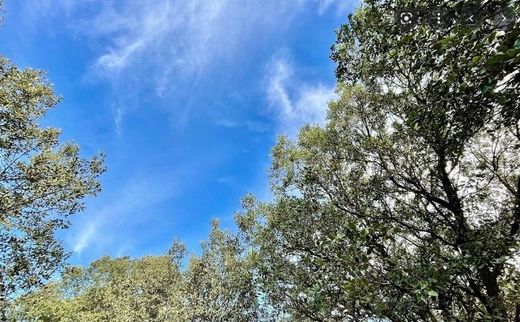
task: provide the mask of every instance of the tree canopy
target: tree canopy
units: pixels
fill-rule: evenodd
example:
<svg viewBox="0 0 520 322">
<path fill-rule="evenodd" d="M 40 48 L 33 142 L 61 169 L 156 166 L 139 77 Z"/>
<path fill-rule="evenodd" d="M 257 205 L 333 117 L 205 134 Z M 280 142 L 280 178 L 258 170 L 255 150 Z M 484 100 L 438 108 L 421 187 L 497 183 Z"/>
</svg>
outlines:
<svg viewBox="0 0 520 322">
<path fill-rule="evenodd" d="M 61 245 L 53 236 L 56 230 L 68 227 L 68 216 L 83 209 L 83 197 L 99 192 L 100 188 L 97 178 L 104 170 L 101 156 L 96 156 L 90 159 L 80 157 L 78 146 L 72 143 L 60 144 L 58 139 L 61 130 L 49 127 L 41 127 L 38 121 L 60 101 L 41 71 L 30 69 L 21 69 L 10 63 L 5 57 L 0 57 L 0 309 L 4 315 L 7 300 L 13 296 L 39 285 L 53 275 L 62 264 L 66 255 Z"/>
<path fill-rule="evenodd" d="M 519 319 L 520 303 L 518 296 L 518 254 L 520 234 L 520 141 L 518 100 L 520 51 L 519 6 L 517 1 L 376 1 L 365 1 L 340 30 L 331 56 L 337 63 L 339 100 L 330 104 L 326 126 L 304 126 L 295 142 L 282 137 L 273 151 L 272 183 L 275 201 L 251 206 L 240 219 L 242 228 L 252 239 L 257 251 L 257 268 L 263 290 L 281 307 L 297 320 L 329 321 L 336 320 L 356 321 L 377 318 L 395 321 L 499 321 Z M 402 9 L 424 14 L 435 9 L 448 15 L 444 25 L 433 25 L 419 18 L 414 26 L 403 28 L 396 19 Z M 468 5 L 478 10 L 478 23 L 469 26 L 464 15 Z"/>
<path fill-rule="evenodd" d="M 178 242 L 173 244 L 168 254 L 161 256 L 149 256 L 137 259 L 131 259 L 127 257 L 113 259 L 105 257 L 93 262 L 88 268 L 74 267 L 68 269 L 59 280 L 54 281 L 37 291 L 18 300 L 15 311 L 11 315 L 12 319 L 26 321 L 252 321 L 259 320 L 269 312 L 262 312 L 258 302 L 248 258 L 237 236 L 221 230 L 217 222 L 213 222 L 209 240 L 202 244 L 202 252 L 200 256 L 193 255 L 187 258 L 184 245 Z"/>
</svg>

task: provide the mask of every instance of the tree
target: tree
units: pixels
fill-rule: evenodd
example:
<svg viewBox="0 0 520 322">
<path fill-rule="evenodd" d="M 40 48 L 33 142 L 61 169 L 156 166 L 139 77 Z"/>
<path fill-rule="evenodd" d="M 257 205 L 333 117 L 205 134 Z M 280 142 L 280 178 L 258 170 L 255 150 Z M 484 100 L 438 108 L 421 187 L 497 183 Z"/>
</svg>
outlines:
<svg viewBox="0 0 520 322">
<path fill-rule="evenodd" d="M 208 241 L 202 243 L 202 254 L 191 258 L 185 275 L 186 279 L 186 302 L 189 321 L 255 321 L 260 319 L 261 315 L 256 289 L 253 283 L 252 271 L 243 244 L 238 237 L 221 230 L 217 221 L 214 220 Z"/>
<path fill-rule="evenodd" d="M 4 57 L 0 57 L 0 319 L 5 319 L 6 309 L 10 298 L 40 285 L 60 268 L 66 255 L 61 245 L 54 235 L 56 230 L 69 227 L 68 216 L 83 209 L 83 198 L 97 193 L 101 188 L 96 178 L 104 171 L 101 155 L 86 160 L 80 157 L 78 147 L 73 144 L 59 144 L 58 139 L 60 132 L 57 128 L 41 128 L 37 122 L 60 101 L 54 94 L 51 85 L 45 80 L 42 72 L 31 69 L 20 69 L 12 64 Z"/>
<path fill-rule="evenodd" d="M 520 132 L 518 99 L 520 51 L 519 1 L 442 1 L 372 1 L 368 0 L 350 18 L 350 22 L 339 30 L 332 57 L 337 63 L 339 101 L 330 103 L 326 127 L 305 126 L 295 143 L 282 137 L 273 151 L 272 184 L 275 200 L 269 203 L 250 203 L 239 219 L 240 226 L 255 246 L 256 271 L 260 278 L 262 289 L 278 307 L 290 313 L 294 319 L 319 321 L 340 320 L 388 319 L 392 321 L 500 321 L 518 319 L 520 305 L 517 292 L 520 231 Z M 403 29 L 394 18 L 408 6 L 420 15 L 438 8 L 449 18 L 446 24 L 437 27 L 420 19 L 413 28 Z M 465 19 L 469 4 L 478 10 L 480 22 L 471 26 Z"/>
<path fill-rule="evenodd" d="M 59 280 L 52 282 L 33 293 L 19 299 L 17 303 L 17 309 L 13 314 L 15 320 L 34 321 L 178 321 L 184 320 L 184 307 L 178 306 L 182 301 L 182 278 L 178 262 L 173 261 L 171 256 L 149 256 L 134 260 L 127 257 L 113 259 L 105 257 L 93 262 L 88 268 L 74 267 L 67 270 Z"/>
<path fill-rule="evenodd" d="M 74 267 L 70 268 L 58 279 L 18 299 L 11 313 L 12 320 L 33 321 L 163 321 L 255 321 L 264 316 L 259 304 L 251 273 L 250 264 L 239 238 L 220 229 L 217 222 L 214 221 L 209 240 L 203 243 L 201 256 L 192 255 L 185 269 L 181 267 L 186 258 L 185 245 L 175 241 L 167 255 L 151 256 L 135 259 L 126 257 L 113 259 L 105 257 L 91 263 L 88 268 Z"/>
</svg>

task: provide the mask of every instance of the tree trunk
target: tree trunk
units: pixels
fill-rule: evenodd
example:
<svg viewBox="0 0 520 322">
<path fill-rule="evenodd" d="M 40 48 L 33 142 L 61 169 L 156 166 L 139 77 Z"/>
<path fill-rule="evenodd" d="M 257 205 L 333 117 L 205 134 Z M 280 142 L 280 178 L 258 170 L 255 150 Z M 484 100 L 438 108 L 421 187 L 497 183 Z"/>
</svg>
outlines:
<svg viewBox="0 0 520 322">
<path fill-rule="evenodd" d="M 485 288 L 488 301 L 486 309 L 489 314 L 493 316 L 493 321 L 505 321 L 507 314 L 506 310 L 502 301 L 500 294 L 500 289 L 498 283 L 498 277 L 501 273 L 498 271 L 492 271 L 489 265 L 486 265 L 480 269 L 479 274 Z"/>
</svg>

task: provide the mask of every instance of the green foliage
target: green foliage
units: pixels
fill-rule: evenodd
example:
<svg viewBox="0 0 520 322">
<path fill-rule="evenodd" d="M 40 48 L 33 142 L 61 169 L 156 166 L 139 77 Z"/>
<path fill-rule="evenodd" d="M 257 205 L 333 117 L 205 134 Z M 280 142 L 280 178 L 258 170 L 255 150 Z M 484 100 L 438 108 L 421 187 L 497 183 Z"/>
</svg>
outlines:
<svg viewBox="0 0 520 322">
<path fill-rule="evenodd" d="M 179 285 L 181 277 L 179 269 L 168 256 L 158 256 L 156 257 L 146 257 L 136 260 L 125 258 L 112 259 L 105 257 L 92 263 L 88 268 L 84 269 L 77 267 L 67 270 L 58 281 L 52 282 L 37 292 L 20 299 L 22 305 L 18 313 L 17 320 L 40 321 L 163 321 L 172 320 L 166 318 L 173 314 L 171 310 L 167 311 L 166 304 L 179 298 L 180 290 L 174 287 Z"/>
<path fill-rule="evenodd" d="M 296 143 L 282 137 L 273 151 L 272 183 L 275 200 L 267 204 L 248 202 L 245 213 L 239 219 L 239 225 L 254 247 L 257 273 L 262 290 L 277 307 L 290 313 L 295 320 L 327 321 L 331 320 L 354 321 L 378 318 L 396 321 L 511 321 L 519 311 L 518 290 L 518 255 L 520 236 L 520 191 L 519 56 L 515 45 L 519 35 L 519 3 L 515 1 L 412 1 L 374 1 L 368 0 L 350 18 L 350 22 L 339 30 L 332 57 L 337 62 L 340 99 L 329 106 L 328 121 L 325 128 L 304 126 Z M 421 10 L 441 7 L 456 12 L 450 25 L 433 29 L 424 23 L 405 31 L 394 20 L 399 6 L 411 6 Z M 458 13 L 469 3 L 479 8 L 483 21 L 471 27 L 462 22 Z M 508 12 L 507 19 L 499 21 L 496 12 Z"/>
<path fill-rule="evenodd" d="M 191 256 L 187 268 L 183 270 L 181 265 L 185 256 L 185 247 L 178 242 L 174 243 L 167 256 L 150 256 L 137 259 L 123 258 L 111 259 L 106 257 L 94 262 L 86 269 L 77 267 L 67 270 L 60 279 L 49 284 L 35 292 L 19 299 L 12 315 L 14 320 L 33 321 L 198 321 L 254 321 L 259 319 L 261 314 L 248 260 L 237 237 L 222 231 L 214 221 L 209 240 L 203 244 L 202 256 Z"/>
<path fill-rule="evenodd" d="M 253 284 L 252 270 L 246 257 L 245 259 L 243 246 L 238 237 L 228 234 L 220 230 L 218 222 L 213 221 L 209 240 L 202 245 L 202 255 L 198 257 L 192 257 L 185 275 L 187 291 L 186 296 L 188 310 L 187 311 L 188 321 L 253 321 L 258 319 L 259 311 L 256 291 Z"/>
<path fill-rule="evenodd" d="M 337 42 L 333 49 L 332 57 L 337 63 L 337 77 L 340 82 L 363 83 L 378 90 L 385 90 L 397 96 L 400 107 L 407 115 L 407 122 L 421 125 L 421 131 L 425 131 L 430 141 L 443 140 L 450 144 L 450 150 L 461 148 L 470 137 L 496 114 L 501 114 L 503 123 L 512 124 L 520 117 L 520 108 L 518 100 L 520 75 L 517 71 L 520 66 L 520 52 L 514 45 L 520 38 L 518 1 L 512 0 L 483 1 L 477 0 L 461 0 L 437 1 L 367 0 L 350 18 L 350 22 L 339 29 Z M 447 21 L 442 26 L 430 26 L 424 20 L 411 30 L 406 30 L 396 19 L 397 8 L 412 8 L 423 15 L 437 11 L 442 13 Z M 476 25 L 467 25 L 464 15 L 471 8 L 478 17 Z M 450 132 L 446 133 L 446 123 L 448 123 Z"/>
<path fill-rule="evenodd" d="M 40 284 L 51 276 L 62 264 L 65 254 L 60 244 L 53 235 L 56 230 L 68 227 L 68 216 L 83 209 L 83 197 L 99 192 L 100 188 L 97 178 L 104 170 L 101 156 L 97 156 L 89 160 L 79 157 L 79 148 L 73 144 L 59 144 L 58 139 L 60 131 L 54 128 L 43 128 L 38 125 L 39 120 L 60 101 L 54 94 L 51 86 L 44 78 L 42 72 L 30 69 L 22 70 L 13 65 L 4 57 L 0 57 L 0 309 L 4 315 L 8 299 L 15 294 L 20 294 Z"/>
</svg>

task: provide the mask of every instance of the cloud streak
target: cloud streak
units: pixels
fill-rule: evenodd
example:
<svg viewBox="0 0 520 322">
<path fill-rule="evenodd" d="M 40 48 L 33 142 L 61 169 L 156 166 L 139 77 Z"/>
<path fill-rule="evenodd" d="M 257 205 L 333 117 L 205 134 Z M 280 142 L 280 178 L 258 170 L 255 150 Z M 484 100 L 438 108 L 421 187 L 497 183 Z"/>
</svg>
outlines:
<svg viewBox="0 0 520 322">
<path fill-rule="evenodd" d="M 244 60 L 249 59 L 244 48 L 258 46 L 257 41 L 286 29 L 297 15 L 304 10 L 314 10 L 321 14 L 328 10 L 339 10 L 347 5 L 349 1 L 339 0 L 295 0 L 289 1 L 267 0 L 161 0 L 149 1 L 127 0 L 30 0 L 25 6 L 34 21 L 40 13 L 46 20 L 54 16 L 66 20 L 65 25 L 90 44 L 96 54 L 87 71 L 88 78 L 95 81 L 108 81 L 121 104 L 114 112 L 113 118 L 117 134 L 121 132 L 124 116 L 130 108 L 136 108 L 141 96 L 166 97 L 180 95 L 184 102 L 184 111 L 176 111 L 181 118 L 187 118 L 192 95 L 196 94 L 199 81 L 214 68 L 225 66 L 231 71 Z"/>
<path fill-rule="evenodd" d="M 112 194 L 110 201 L 105 203 L 99 207 L 92 207 L 92 210 L 85 214 L 83 225 L 75 226 L 79 228 L 69 241 L 69 245 L 75 254 L 80 255 L 85 250 L 97 246 L 106 247 L 111 244 L 125 244 L 131 236 L 117 236 L 118 226 L 128 225 L 133 226 L 137 225 L 142 221 L 150 220 L 153 215 L 148 213 L 147 210 L 152 209 L 154 205 L 168 198 L 175 196 L 177 189 L 171 184 L 165 184 L 165 182 L 174 182 L 171 180 L 165 181 L 161 175 L 156 177 L 134 177 L 130 180 L 117 191 Z M 118 228 L 124 230 L 123 227 Z"/>
<path fill-rule="evenodd" d="M 337 97 L 334 86 L 327 86 L 320 83 L 316 84 L 309 84 L 303 83 L 295 79 L 293 67 L 288 54 L 282 52 L 275 55 L 267 67 L 266 80 L 266 88 L 265 88 L 267 99 L 270 105 L 274 110 L 280 124 L 281 131 L 285 134 L 294 137 L 297 133 L 299 128 L 305 124 L 325 124 L 327 106 L 329 102 Z"/>
</svg>

